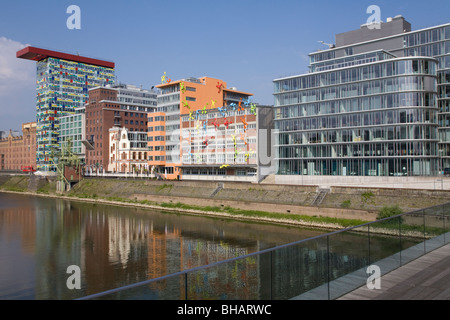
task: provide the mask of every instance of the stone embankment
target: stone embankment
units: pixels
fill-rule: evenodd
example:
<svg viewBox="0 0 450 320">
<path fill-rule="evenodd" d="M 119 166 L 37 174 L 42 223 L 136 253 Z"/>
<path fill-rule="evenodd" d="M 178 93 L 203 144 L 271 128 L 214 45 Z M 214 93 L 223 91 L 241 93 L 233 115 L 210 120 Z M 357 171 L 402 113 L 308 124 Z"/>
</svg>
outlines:
<svg viewBox="0 0 450 320">
<path fill-rule="evenodd" d="M 305 186 L 259 184 L 231 182 L 169 181 L 148 180 L 87 178 L 76 185 L 69 191 L 63 194 L 56 194 L 56 182 L 52 179 L 33 176 L 0 176 L 0 191 L 27 192 L 40 195 L 70 197 L 92 201 L 124 202 L 139 204 L 181 204 L 194 207 L 232 208 L 247 211 L 262 211 L 280 215 L 280 221 L 285 219 L 287 215 L 295 215 L 367 221 L 375 220 L 379 210 L 385 206 L 397 205 L 405 212 L 450 202 L 450 191 L 352 187 L 332 187 L 326 190 L 320 189 L 316 186 Z"/>
</svg>

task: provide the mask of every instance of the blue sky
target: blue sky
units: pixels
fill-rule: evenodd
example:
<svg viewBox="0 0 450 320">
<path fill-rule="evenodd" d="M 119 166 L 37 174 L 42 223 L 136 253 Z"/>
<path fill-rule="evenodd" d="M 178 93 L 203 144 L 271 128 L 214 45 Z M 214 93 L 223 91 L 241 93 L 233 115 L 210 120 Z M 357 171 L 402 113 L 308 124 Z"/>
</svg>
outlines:
<svg viewBox="0 0 450 320">
<path fill-rule="evenodd" d="M 239 90 L 253 93 L 255 102 L 273 105 L 273 79 L 294 74 L 307 73 L 308 53 L 327 48 L 318 42 L 335 43 L 335 34 L 359 28 L 371 16 L 365 12 L 370 5 L 380 6 L 382 20 L 401 14 L 411 23 L 414 30 L 450 22 L 450 0 L 406 1 L 364 0 L 358 1 L 240 0 L 199 0 L 183 1 L 103 0 L 87 1 L 83 0 L 19 1 L 2 0 L 0 4 L 0 130 L 19 129 L 23 122 L 35 121 L 35 62 L 16 59 L 15 52 L 24 46 L 29 45 L 116 62 L 118 81 L 148 88 L 159 83 L 164 72 L 172 79 L 207 76 L 221 79 Z M 81 10 L 81 30 L 69 30 L 65 24 L 70 15 L 65 12 L 69 5 L 78 5 Z"/>
</svg>

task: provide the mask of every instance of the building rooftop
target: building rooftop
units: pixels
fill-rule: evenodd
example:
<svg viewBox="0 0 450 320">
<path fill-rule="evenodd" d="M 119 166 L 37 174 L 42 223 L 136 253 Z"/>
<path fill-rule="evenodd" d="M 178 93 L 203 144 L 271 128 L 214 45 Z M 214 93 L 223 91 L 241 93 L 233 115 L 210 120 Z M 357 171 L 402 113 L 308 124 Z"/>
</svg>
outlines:
<svg viewBox="0 0 450 320">
<path fill-rule="evenodd" d="M 110 68 L 115 68 L 115 63 L 86 57 L 78 55 L 69 54 L 55 51 L 54 51 L 29 46 L 21 50 L 16 53 L 17 58 L 25 59 L 35 61 L 40 61 L 50 57 L 88 64 Z"/>
</svg>

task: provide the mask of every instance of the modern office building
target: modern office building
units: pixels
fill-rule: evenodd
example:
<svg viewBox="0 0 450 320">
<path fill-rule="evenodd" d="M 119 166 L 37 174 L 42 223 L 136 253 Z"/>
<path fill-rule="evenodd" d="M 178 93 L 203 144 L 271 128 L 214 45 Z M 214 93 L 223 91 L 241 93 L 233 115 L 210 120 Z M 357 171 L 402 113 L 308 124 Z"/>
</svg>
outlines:
<svg viewBox="0 0 450 320">
<path fill-rule="evenodd" d="M 60 117 L 75 114 L 75 109 L 83 107 L 88 100 L 88 89 L 115 83 L 115 64 L 111 62 L 32 47 L 27 47 L 17 52 L 17 58 L 32 60 L 37 62 L 37 79 L 36 83 L 37 99 L 36 103 L 37 119 L 37 166 L 40 171 L 56 171 L 54 156 L 60 151 Z"/>
<path fill-rule="evenodd" d="M 275 128 L 278 132 L 276 141 L 278 174 L 286 175 L 395 176 L 423 176 L 436 175 L 444 168 L 450 166 L 450 103 L 450 24 L 415 31 L 411 31 L 411 26 L 401 15 L 381 23 L 379 29 L 364 25 L 360 29 L 336 35 L 336 44 L 327 49 L 310 54 L 310 74 L 274 79 L 275 115 Z"/>
<path fill-rule="evenodd" d="M 108 170 L 110 155 L 110 129 L 114 127 L 122 128 L 126 128 L 131 132 L 139 132 L 147 134 L 148 116 L 156 110 L 157 96 L 156 92 L 152 90 L 142 89 L 131 85 L 121 84 L 110 86 L 104 86 L 93 88 L 89 90 L 89 102 L 85 105 L 86 125 L 86 140 L 82 142 L 86 145 L 86 164 L 93 169 L 99 168 Z"/>
<path fill-rule="evenodd" d="M 62 149 L 63 145 L 68 146 L 70 140 L 71 149 L 72 153 L 76 155 L 85 163 L 86 148 L 82 141 L 86 140 L 85 135 L 85 125 L 86 121 L 85 112 L 85 107 L 84 107 L 75 108 L 75 113 L 70 115 L 61 117 L 60 120 L 60 148 Z"/>
<path fill-rule="evenodd" d="M 8 135 L 0 140 L 0 171 L 22 171 L 27 168 L 36 170 L 36 122 L 31 122 L 22 124 L 22 134 L 20 135 L 11 129 Z"/>
<path fill-rule="evenodd" d="M 191 78 L 163 83 L 157 86 L 160 91 L 158 98 L 158 111 L 149 117 L 149 166 L 169 179 L 210 179 L 252 175 L 256 173 L 256 104 L 251 103 L 252 94 L 239 91 L 235 88 L 228 88 L 227 83 L 221 80 L 208 77 Z"/>
</svg>

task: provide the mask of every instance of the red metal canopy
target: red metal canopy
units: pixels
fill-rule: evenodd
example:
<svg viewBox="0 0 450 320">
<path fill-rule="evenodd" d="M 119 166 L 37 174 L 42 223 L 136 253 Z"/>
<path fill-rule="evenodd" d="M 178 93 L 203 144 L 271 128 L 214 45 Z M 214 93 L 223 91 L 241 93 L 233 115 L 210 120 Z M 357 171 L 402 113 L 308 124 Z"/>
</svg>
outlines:
<svg viewBox="0 0 450 320">
<path fill-rule="evenodd" d="M 18 58 L 36 61 L 40 61 L 49 57 L 61 59 L 83 63 L 88 64 L 110 68 L 115 68 L 115 63 L 76 55 L 42 49 L 34 47 L 29 46 L 21 50 L 16 53 L 16 57 Z"/>
</svg>

